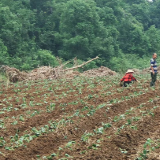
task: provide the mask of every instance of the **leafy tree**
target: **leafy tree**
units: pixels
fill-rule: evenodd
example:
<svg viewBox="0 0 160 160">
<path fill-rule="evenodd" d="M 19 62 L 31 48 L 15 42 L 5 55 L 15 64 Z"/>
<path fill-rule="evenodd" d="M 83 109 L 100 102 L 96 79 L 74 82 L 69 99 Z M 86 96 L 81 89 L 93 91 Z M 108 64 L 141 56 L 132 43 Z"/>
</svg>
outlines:
<svg viewBox="0 0 160 160">
<path fill-rule="evenodd" d="M 9 63 L 9 55 L 7 51 L 7 47 L 6 47 L 1 39 L 0 40 L 0 65 L 8 65 Z"/>
<path fill-rule="evenodd" d="M 37 65 L 42 66 L 50 66 L 54 67 L 59 64 L 57 63 L 59 62 L 57 62 L 55 57 L 52 55 L 51 51 L 46 50 L 42 50 L 40 49 L 37 54 L 37 58 L 36 61 L 39 61 L 39 64 Z"/>
<path fill-rule="evenodd" d="M 112 29 L 111 28 L 109 29 L 105 28 L 103 24 L 100 20 L 100 18 L 96 11 L 97 7 L 93 0 L 84 1 L 82 0 L 71 0 L 66 3 L 65 11 L 62 14 L 60 24 L 60 32 L 63 37 L 63 46 L 59 53 L 60 56 L 66 59 L 69 59 L 75 57 L 84 60 L 88 57 L 92 58 L 98 55 L 105 58 L 108 60 L 110 56 L 114 55 L 115 49 L 115 47 L 113 41 L 114 41 L 110 34 Z"/>
<path fill-rule="evenodd" d="M 150 11 L 151 23 L 151 25 L 155 25 L 156 28 L 160 28 L 160 16 L 159 18 L 160 10 L 160 0 L 157 0 L 153 1 L 150 5 L 150 9 L 149 7 Z"/>
<path fill-rule="evenodd" d="M 128 53 L 136 54 L 140 56 L 142 56 L 148 53 L 149 45 L 148 39 L 147 38 L 144 32 L 143 25 L 140 23 L 134 18 L 129 15 L 129 16 L 122 20 L 121 25 L 120 23 L 119 29 L 120 35 L 118 40 L 120 44 L 120 48 L 121 48 L 123 52 L 127 54 Z"/>
<path fill-rule="evenodd" d="M 129 11 L 128 12 L 132 14 L 132 16 L 136 18 L 136 20 L 137 20 L 141 23 L 143 24 L 145 30 L 149 29 L 147 28 L 150 27 L 151 21 L 150 6 L 150 2 L 143 0 L 140 1 L 135 1 L 137 2 L 133 1 L 131 3 L 133 4 L 129 7 L 127 7 L 125 8 Z"/>
<path fill-rule="evenodd" d="M 151 26 L 146 32 L 146 37 L 148 38 L 149 42 L 149 53 L 153 53 L 159 51 L 160 49 L 160 30 L 156 29 L 155 26 L 156 25 Z"/>
<path fill-rule="evenodd" d="M 0 0 L 0 63 L 9 65 L 24 70 L 29 70 L 41 65 L 56 65 L 54 60 L 56 55 L 66 60 L 76 57 L 81 61 L 87 60 L 98 55 L 100 59 L 87 66 L 86 69 L 103 65 L 110 67 L 111 69 L 122 70 L 135 63 L 137 67 L 141 68 L 141 66 L 138 62 L 149 57 L 151 53 L 159 51 L 160 47 L 160 18 L 159 16 L 160 0 L 155 0 L 151 2 L 144 0 L 84 0 L 6 0 Z M 121 63 L 121 58 L 126 61 L 123 66 Z M 127 60 L 131 56 L 134 60 L 134 62 Z"/>
</svg>

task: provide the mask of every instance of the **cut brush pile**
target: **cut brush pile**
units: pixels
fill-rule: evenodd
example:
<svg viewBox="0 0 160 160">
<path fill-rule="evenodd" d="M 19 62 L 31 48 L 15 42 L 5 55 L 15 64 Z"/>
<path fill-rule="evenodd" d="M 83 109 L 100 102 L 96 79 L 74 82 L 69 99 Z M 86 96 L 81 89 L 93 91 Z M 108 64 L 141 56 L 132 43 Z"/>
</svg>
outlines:
<svg viewBox="0 0 160 160">
<path fill-rule="evenodd" d="M 100 57 L 96 57 L 80 65 L 77 65 L 71 68 L 63 68 L 70 62 L 64 63 L 66 64 L 61 64 L 60 66 L 53 68 L 49 66 L 43 66 L 39 68 L 37 68 L 29 72 L 19 71 L 18 69 L 7 66 L 3 66 L 2 65 L 1 70 L 4 71 L 10 82 L 24 81 L 33 80 L 33 81 L 36 80 L 53 79 L 64 78 L 72 78 L 80 74 L 78 71 L 74 71 L 75 69 L 80 68 L 94 60 L 98 59 Z"/>
</svg>

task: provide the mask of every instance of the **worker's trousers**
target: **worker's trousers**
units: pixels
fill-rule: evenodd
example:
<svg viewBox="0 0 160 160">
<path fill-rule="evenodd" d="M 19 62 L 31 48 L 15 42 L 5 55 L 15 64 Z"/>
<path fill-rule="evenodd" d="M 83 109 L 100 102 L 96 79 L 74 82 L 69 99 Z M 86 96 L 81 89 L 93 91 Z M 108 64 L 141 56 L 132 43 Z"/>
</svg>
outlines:
<svg viewBox="0 0 160 160">
<path fill-rule="evenodd" d="M 125 82 L 124 82 L 123 86 L 126 87 L 133 82 L 131 81 L 127 81 Z"/>
<path fill-rule="evenodd" d="M 155 74 L 151 73 L 151 81 L 150 85 L 151 87 L 156 85 L 155 84 L 155 83 L 157 79 L 157 73 L 153 73 Z"/>
</svg>

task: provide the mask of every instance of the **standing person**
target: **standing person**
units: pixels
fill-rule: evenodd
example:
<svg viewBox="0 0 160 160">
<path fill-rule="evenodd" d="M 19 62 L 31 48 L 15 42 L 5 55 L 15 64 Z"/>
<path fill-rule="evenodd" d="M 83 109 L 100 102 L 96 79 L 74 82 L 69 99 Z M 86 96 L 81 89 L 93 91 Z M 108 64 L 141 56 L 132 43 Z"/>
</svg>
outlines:
<svg viewBox="0 0 160 160">
<path fill-rule="evenodd" d="M 122 83 L 123 81 L 123 86 L 126 87 L 128 87 L 126 86 L 133 82 L 136 81 L 137 81 L 135 77 L 132 75 L 134 72 L 133 70 L 129 69 L 128 70 L 125 75 L 121 80 Z"/>
<path fill-rule="evenodd" d="M 152 59 L 150 61 L 151 69 L 150 67 L 151 75 L 151 80 L 152 78 L 150 85 L 150 86 L 154 86 L 157 78 L 157 61 L 156 63 L 157 54 L 155 53 L 153 53 Z"/>
</svg>

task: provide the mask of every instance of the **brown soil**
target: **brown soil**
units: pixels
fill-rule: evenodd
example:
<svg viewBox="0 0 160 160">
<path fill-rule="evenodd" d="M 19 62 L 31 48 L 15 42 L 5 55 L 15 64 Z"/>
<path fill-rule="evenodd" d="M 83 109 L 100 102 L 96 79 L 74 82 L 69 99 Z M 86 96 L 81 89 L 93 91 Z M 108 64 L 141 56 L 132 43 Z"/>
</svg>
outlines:
<svg viewBox="0 0 160 160">
<path fill-rule="evenodd" d="M 160 97 L 159 82 L 155 90 L 142 83 L 140 87 L 136 84 L 129 88 L 121 88 L 114 84 L 108 90 L 107 86 L 110 80 L 102 81 L 96 79 L 92 79 L 92 87 L 88 84 L 90 80 L 84 78 L 82 84 L 72 80 L 64 83 L 60 83 L 57 81 L 51 82 L 47 82 L 35 83 L 33 81 L 31 86 L 27 91 L 23 84 L 17 87 L 15 86 L 8 87 L 7 91 L 5 86 L 2 88 L 3 94 L 0 95 L 0 110 L 12 104 L 13 108 L 17 108 L 20 110 L 12 110 L 8 113 L 5 109 L 4 112 L 6 113 L 0 114 L 0 118 L 5 122 L 5 128 L 1 130 L 0 137 L 4 137 L 6 144 L 0 148 L 1 155 L 0 160 L 19 160 L 38 159 L 38 156 L 42 157 L 51 155 L 53 152 L 58 155 L 52 159 L 58 159 L 66 157 L 66 159 L 69 154 L 72 158 L 67 159 L 102 160 L 122 160 L 135 159 L 143 149 L 143 145 L 148 138 L 158 138 L 159 132 L 157 132 L 160 122 L 159 118 L 160 114 L 160 109 L 157 108 L 152 111 L 154 106 L 158 106 L 160 102 L 159 97 Z M 11 146 L 10 137 L 15 135 L 18 132 L 19 137 L 31 133 L 32 127 L 40 128 L 43 126 L 48 124 L 48 121 L 60 121 L 63 117 L 67 121 L 71 118 L 72 122 L 60 127 L 56 130 L 48 133 L 44 133 L 31 141 L 29 143 L 25 142 L 24 145 L 13 150 L 6 150 L 4 146 Z M 132 119 L 132 117 L 141 117 L 141 120 L 133 122 L 132 126 L 136 125 L 137 129 L 133 130 L 130 126 L 124 127 L 117 135 L 117 129 L 125 124 L 128 119 Z M 102 123 L 112 123 L 112 127 L 105 130 L 104 134 L 95 134 L 94 130 L 102 126 Z M 126 115 L 126 117 L 120 121 L 114 121 L 115 116 L 119 116 L 126 113 L 131 108 L 135 108 L 134 112 Z M 11 121 L 13 116 L 17 117 L 21 115 L 25 115 L 24 121 L 17 120 L 18 124 L 12 126 Z M 81 138 L 84 133 L 94 133 L 94 135 L 89 138 L 88 142 L 82 141 Z M 40 113 L 32 117 L 27 117 L 26 112 L 36 110 L 42 111 Z M 53 111 L 49 112 L 46 112 L 46 107 L 51 103 L 55 103 L 55 107 Z M 66 144 L 72 141 L 76 142 L 74 143 L 71 148 L 67 148 Z M 112 104 L 108 103 L 116 98 L 122 102 L 116 102 Z M 85 110 L 84 107 L 92 108 L 93 114 L 89 114 L 89 110 Z M 141 90 L 142 94 L 147 87 L 146 93 L 136 96 L 135 92 L 139 93 Z M 20 105 L 24 103 L 24 96 L 26 99 L 25 103 L 28 107 L 24 108 Z M 149 113 L 149 111 L 154 112 L 154 117 L 150 114 L 142 115 L 142 113 Z M 106 105 L 102 108 L 95 110 L 95 108 L 102 104 Z M 157 159 L 158 155 L 154 156 L 150 154 L 150 159 Z M 79 116 L 71 116 L 77 111 L 79 111 Z M 41 103 L 38 105 L 32 106 L 29 101 L 33 101 L 34 104 Z M 146 103 L 143 108 L 138 108 L 142 103 Z M 126 100 L 130 95 L 135 95 L 135 97 L 132 96 L 130 99 Z M 100 144 L 94 148 L 92 144 Z M 121 149 L 128 152 L 126 153 L 122 153 Z M 105 94 L 111 90 L 112 94 Z M 63 150 L 58 150 L 60 146 Z M 158 153 L 158 148 L 154 153 Z M 19 93 L 16 89 L 20 89 Z M 8 97 L 12 97 L 11 101 Z M 100 139 L 100 143 L 96 141 Z M 75 104 L 72 102 L 79 102 Z M 17 96 L 19 99 L 17 102 Z M 48 88 L 53 88 L 49 90 Z"/>
</svg>

